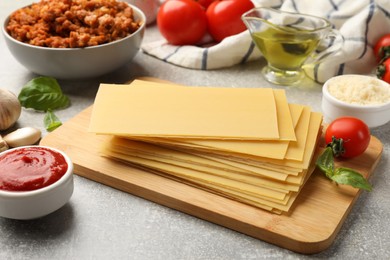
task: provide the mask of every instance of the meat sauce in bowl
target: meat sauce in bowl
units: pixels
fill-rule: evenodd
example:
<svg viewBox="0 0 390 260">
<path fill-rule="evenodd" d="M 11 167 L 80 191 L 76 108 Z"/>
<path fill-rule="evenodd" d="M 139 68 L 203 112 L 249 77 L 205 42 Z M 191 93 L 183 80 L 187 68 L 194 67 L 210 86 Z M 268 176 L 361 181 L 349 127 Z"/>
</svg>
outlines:
<svg viewBox="0 0 390 260">
<path fill-rule="evenodd" d="M 20 64 L 30 71 L 38 75 L 54 77 L 59 80 L 75 80 L 95 78 L 114 71 L 131 64 L 133 59 L 139 51 L 144 37 L 146 19 L 144 13 L 136 6 L 115 0 L 54 0 L 41 0 L 41 2 L 23 7 L 13 12 L 5 18 L 1 30 L 9 51 Z"/>
<path fill-rule="evenodd" d="M 113 0 L 42 0 L 41 1 L 20 9 L 11 14 L 6 29 L 10 36 L 19 41 L 36 46 L 56 48 L 81 48 L 99 45 L 115 41 L 124 38 L 138 30 L 141 26 L 140 22 L 135 20 L 133 9 L 127 3 Z"/>
</svg>

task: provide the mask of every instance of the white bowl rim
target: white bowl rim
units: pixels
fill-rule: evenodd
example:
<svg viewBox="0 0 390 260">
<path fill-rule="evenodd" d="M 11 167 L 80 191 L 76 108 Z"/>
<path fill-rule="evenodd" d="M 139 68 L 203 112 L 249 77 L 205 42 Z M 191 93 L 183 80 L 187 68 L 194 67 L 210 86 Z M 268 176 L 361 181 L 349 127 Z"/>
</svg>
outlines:
<svg viewBox="0 0 390 260">
<path fill-rule="evenodd" d="M 99 45 L 94 46 L 90 46 L 82 48 L 58 48 L 46 47 L 38 46 L 22 42 L 15 39 L 10 35 L 9 34 L 6 29 L 6 25 L 8 22 L 11 15 L 18 10 L 26 7 L 31 6 L 31 4 L 23 7 L 21 7 L 11 12 L 5 19 L 2 25 L 1 30 L 3 31 L 3 35 L 12 41 L 23 46 L 44 50 L 51 51 L 72 51 L 92 49 L 99 48 L 110 45 L 116 44 L 122 41 L 124 41 L 130 38 L 135 37 L 136 34 L 138 34 L 145 28 L 146 24 L 146 17 L 144 13 L 142 12 L 140 8 L 136 7 L 136 6 L 126 2 L 132 9 L 136 11 L 138 17 L 140 15 L 141 25 L 136 31 L 129 35 L 123 38 L 114 41 Z"/>
<path fill-rule="evenodd" d="M 324 84 L 322 89 L 323 94 L 326 98 L 334 103 L 340 107 L 347 107 L 353 109 L 363 109 L 367 110 L 374 111 L 389 109 L 390 107 L 390 101 L 387 102 L 382 104 L 369 104 L 365 105 L 353 104 L 342 101 L 338 99 L 329 93 L 328 88 L 329 82 L 332 81 L 337 78 L 342 77 L 348 76 L 369 77 L 374 78 L 374 79 L 379 81 L 384 84 L 388 84 L 387 83 L 383 81 L 372 76 L 356 74 L 344 74 L 346 75 L 341 75 L 333 77 L 327 80 Z"/>
<path fill-rule="evenodd" d="M 28 145 L 26 146 L 22 146 L 9 149 L 4 151 L 0 153 L 0 156 L 4 155 L 12 151 L 13 151 L 25 148 L 37 148 L 37 147 L 46 149 L 51 150 L 57 152 L 63 156 L 68 166 L 67 170 L 63 176 L 55 182 L 45 187 L 29 191 L 12 191 L 0 190 L 0 197 L 7 198 L 23 198 L 36 195 L 43 194 L 60 186 L 67 182 L 67 181 L 73 174 L 73 164 L 69 156 L 62 151 L 58 149 L 52 147 L 39 145 Z"/>
</svg>

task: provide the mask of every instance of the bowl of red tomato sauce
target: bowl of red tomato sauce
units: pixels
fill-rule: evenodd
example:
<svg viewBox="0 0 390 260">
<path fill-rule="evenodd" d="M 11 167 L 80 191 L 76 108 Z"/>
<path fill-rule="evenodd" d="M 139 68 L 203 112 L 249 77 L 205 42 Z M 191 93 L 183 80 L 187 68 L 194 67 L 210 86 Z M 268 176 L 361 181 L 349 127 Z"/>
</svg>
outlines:
<svg viewBox="0 0 390 260">
<path fill-rule="evenodd" d="M 49 147 L 36 145 L 34 146 L 24 146 L 10 149 L 0 153 L 0 217 L 23 220 L 40 218 L 49 214 L 57 210 L 66 204 L 72 196 L 74 187 L 73 180 L 73 164 L 69 157 L 63 152 L 57 149 Z"/>
</svg>

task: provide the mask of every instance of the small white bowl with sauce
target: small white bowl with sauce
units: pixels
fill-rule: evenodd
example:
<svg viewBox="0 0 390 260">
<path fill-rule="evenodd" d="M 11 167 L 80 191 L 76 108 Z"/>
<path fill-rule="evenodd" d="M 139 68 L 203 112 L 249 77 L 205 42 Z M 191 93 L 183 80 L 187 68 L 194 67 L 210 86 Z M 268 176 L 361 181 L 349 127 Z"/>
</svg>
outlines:
<svg viewBox="0 0 390 260">
<path fill-rule="evenodd" d="M 73 180 L 73 164 L 68 156 L 63 152 L 53 148 L 34 145 L 36 146 L 24 146 L 10 149 L 0 153 L 0 217 L 22 220 L 34 219 L 42 217 L 56 211 L 67 203 L 72 195 L 74 187 Z"/>
<path fill-rule="evenodd" d="M 390 85 L 387 83 L 372 76 L 360 75 L 343 75 L 330 78 L 324 85 L 322 91 L 323 95 L 322 100 L 322 111 L 326 122 L 328 123 L 339 117 L 346 116 L 350 116 L 358 118 L 365 122 L 370 128 L 378 127 L 387 123 L 390 121 Z"/>
</svg>

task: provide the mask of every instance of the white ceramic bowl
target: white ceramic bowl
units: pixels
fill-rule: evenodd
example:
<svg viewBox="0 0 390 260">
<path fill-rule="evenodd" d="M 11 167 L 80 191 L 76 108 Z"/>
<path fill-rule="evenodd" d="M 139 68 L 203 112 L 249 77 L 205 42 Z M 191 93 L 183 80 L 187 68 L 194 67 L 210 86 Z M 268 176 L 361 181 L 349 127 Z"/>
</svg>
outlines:
<svg viewBox="0 0 390 260">
<path fill-rule="evenodd" d="M 29 70 L 37 74 L 45 76 L 50 76 L 59 79 L 70 80 L 91 78 L 103 75 L 113 71 L 129 63 L 139 51 L 141 43 L 143 39 L 146 19 L 144 13 L 137 7 L 130 5 L 134 9 L 135 18 L 141 21 L 142 25 L 137 31 L 122 39 L 110 43 L 84 48 L 56 48 L 40 47 L 20 42 L 11 37 L 6 31 L 5 27 L 8 23 L 9 17 L 6 18 L 2 26 L 3 34 L 8 48 L 17 61 Z"/>
<path fill-rule="evenodd" d="M 38 146 L 50 149 L 59 153 L 65 158 L 68 168 L 66 172 L 59 180 L 48 186 L 38 189 L 30 191 L 10 191 L 0 190 L 0 217 L 23 220 L 33 219 L 45 216 L 57 210 L 66 204 L 69 200 L 73 193 L 74 186 L 73 181 L 73 164 L 68 156 L 63 152 L 53 148 L 42 146 Z M 22 149 L 32 147 L 38 147 L 36 146 L 23 146 L 3 151 L 0 155 L 1 156 L 17 149 Z"/>
<path fill-rule="evenodd" d="M 339 117 L 346 116 L 350 116 L 358 118 L 365 122 L 370 128 L 377 127 L 385 124 L 390 121 L 390 101 L 382 104 L 374 105 L 351 104 L 344 101 L 338 99 L 329 92 L 329 85 L 333 83 L 341 78 L 352 77 L 350 76 L 356 77 L 361 80 L 362 84 L 368 77 L 384 87 L 390 88 L 390 85 L 383 81 L 370 76 L 360 75 L 340 75 L 332 78 L 325 82 L 322 91 L 323 95 L 322 98 L 322 112 L 324 116 L 324 120 L 328 123 Z"/>
</svg>

